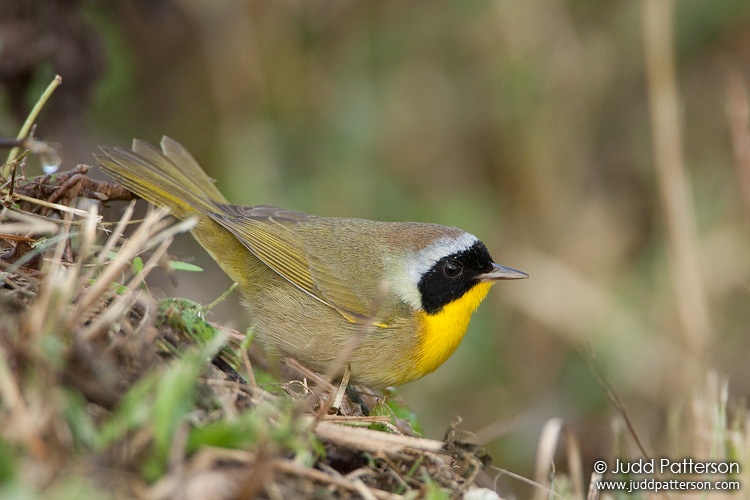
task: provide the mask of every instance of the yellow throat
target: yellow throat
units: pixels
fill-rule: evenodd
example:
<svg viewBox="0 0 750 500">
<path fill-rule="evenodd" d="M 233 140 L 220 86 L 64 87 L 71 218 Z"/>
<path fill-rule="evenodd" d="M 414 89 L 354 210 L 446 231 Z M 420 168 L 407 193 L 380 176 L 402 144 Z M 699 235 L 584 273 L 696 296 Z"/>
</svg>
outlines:
<svg viewBox="0 0 750 500">
<path fill-rule="evenodd" d="M 432 372 L 446 360 L 456 349 L 466 332 L 472 314 L 486 296 L 494 282 L 480 282 L 458 299 L 445 305 L 440 311 L 434 314 L 429 314 L 423 311 L 417 313 L 420 326 L 419 337 L 419 349 L 415 361 L 416 378 L 420 377 Z"/>
</svg>

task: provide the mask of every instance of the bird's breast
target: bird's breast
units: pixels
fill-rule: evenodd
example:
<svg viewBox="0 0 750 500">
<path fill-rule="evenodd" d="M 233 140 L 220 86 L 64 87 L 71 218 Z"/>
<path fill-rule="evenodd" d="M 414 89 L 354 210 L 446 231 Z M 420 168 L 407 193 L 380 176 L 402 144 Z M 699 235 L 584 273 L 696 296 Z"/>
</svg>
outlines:
<svg viewBox="0 0 750 500">
<path fill-rule="evenodd" d="M 476 285 L 458 299 L 447 304 L 437 313 L 431 314 L 423 311 L 417 312 L 417 324 L 419 339 L 415 362 L 416 378 L 420 377 L 432 372 L 450 357 L 459 345 L 467 330 L 472 314 L 486 296 L 492 284 L 491 282 L 484 282 Z"/>
</svg>

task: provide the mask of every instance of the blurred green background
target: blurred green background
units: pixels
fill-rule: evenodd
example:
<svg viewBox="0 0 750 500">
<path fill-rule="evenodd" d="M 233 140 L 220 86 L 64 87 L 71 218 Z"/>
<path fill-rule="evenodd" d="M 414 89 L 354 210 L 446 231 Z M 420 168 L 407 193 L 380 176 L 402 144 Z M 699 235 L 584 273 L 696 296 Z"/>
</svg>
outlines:
<svg viewBox="0 0 750 500">
<path fill-rule="evenodd" d="M 684 163 L 694 207 L 681 215 L 694 226 L 697 269 L 683 269 L 670 250 L 669 225 L 655 165 L 644 49 L 644 1 L 551 0 L 331 2 L 296 0 L 251 2 L 186 0 L 78 1 L 2 0 L 0 58 L 0 134 L 16 135 L 22 115 L 57 71 L 64 82 L 38 120 L 37 138 L 61 142 L 64 167 L 90 162 L 97 145 L 128 145 L 133 136 L 157 142 L 164 133 L 184 143 L 235 204 L 274 204 L 321 215 L 424 221 L 458 226 L 481 237 L 497 262 L 529 272 L 531 281 L 499 283 L 481 307 L 457 353 L 435 373 L 400 390 L 419 415 L 429 437 L 440 438 L 457 415 L 463 418 L 459 428 L 487 447 L 498 466 L 529 477 L 541 428 L 550 418 L 561 417 L 575 431 L 587 460 L 614 454 L 613 421 L 617 413 L 590 367 L 592 355 L 621 397 L 645 446 L 655 457 L 676 451 L 672 423 L 712 369 L 729 378 L 731 396 L 739 400 L 748 394 L 750 231 L 745 181 L 738 173 L 728 111 L 739 111 L 750 76 L 750 4 L 744 0 L 678 0 L 672 18 L 660 19 L 663 27 L 672 25 Z M 179 294 L 208 304 L 230 283 L 188 236 L 171 253 L 205 266 L 207 275 L 179 274 L 176 287 L 167 279 L 154 286 L 157 294 Z M 691 311 L 682 310 L 674 274 L 689 276 L 695 270 L 710 322 L 697 343 L 690 344 Z M 246 323 L 236 297 L 219 307 L 210 319 L 243 329 Z"/>
</svg>

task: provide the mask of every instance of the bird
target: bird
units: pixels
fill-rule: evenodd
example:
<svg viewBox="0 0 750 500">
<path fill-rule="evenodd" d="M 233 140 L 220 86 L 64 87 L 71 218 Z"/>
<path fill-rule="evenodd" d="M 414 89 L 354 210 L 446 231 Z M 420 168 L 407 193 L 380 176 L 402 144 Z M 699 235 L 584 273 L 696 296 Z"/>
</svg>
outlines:
<svg viewBox="0 0 750 500">
<path fill-rule="evenodd" d="M 292 357 L 312 370 L 322 373 L 345 370 L 335 365 L 342 352 L 347 356 L 343 363 L 351 382 L 374 388 L 402 385 L 431 373 L 451 356 L 465 335 L 472 315 L 496 281 L 529 278 L 524 272 L 495 263 L 485 245 L 477 237 L 458 228 L 423 222 L 382 222 L 357 218 L 323 217 L 272 206 L 242 206 L 231 204 L 184 146 L 165 135 L 159 149 L 142 140 L 134 140 L 131 149 L 102 147 L 96 158 L 102 170 L 139 197 L 155 205 L 165 207 L 178 219 L 197 218 L 191 233 L 230 278 L 237 283 L 257 338 L 270 353 Z"/>
</svg>

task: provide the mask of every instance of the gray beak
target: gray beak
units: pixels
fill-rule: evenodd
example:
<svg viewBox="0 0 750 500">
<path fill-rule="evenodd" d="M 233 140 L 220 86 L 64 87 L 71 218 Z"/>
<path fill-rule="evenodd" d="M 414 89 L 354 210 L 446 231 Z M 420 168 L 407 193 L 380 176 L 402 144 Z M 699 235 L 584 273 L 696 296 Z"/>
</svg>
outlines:
<svg viewBox="0 0 750 500">
<path fill-rule="evenodd" d="M 508 267 L 493 263 L 493 269 L 486 273 L 479 275 L 478 277 L 480 281 L 514 280 L 517 279 L 525 279 L 530 277 L 529 275 L 521 271 Z"/>
</svg>

